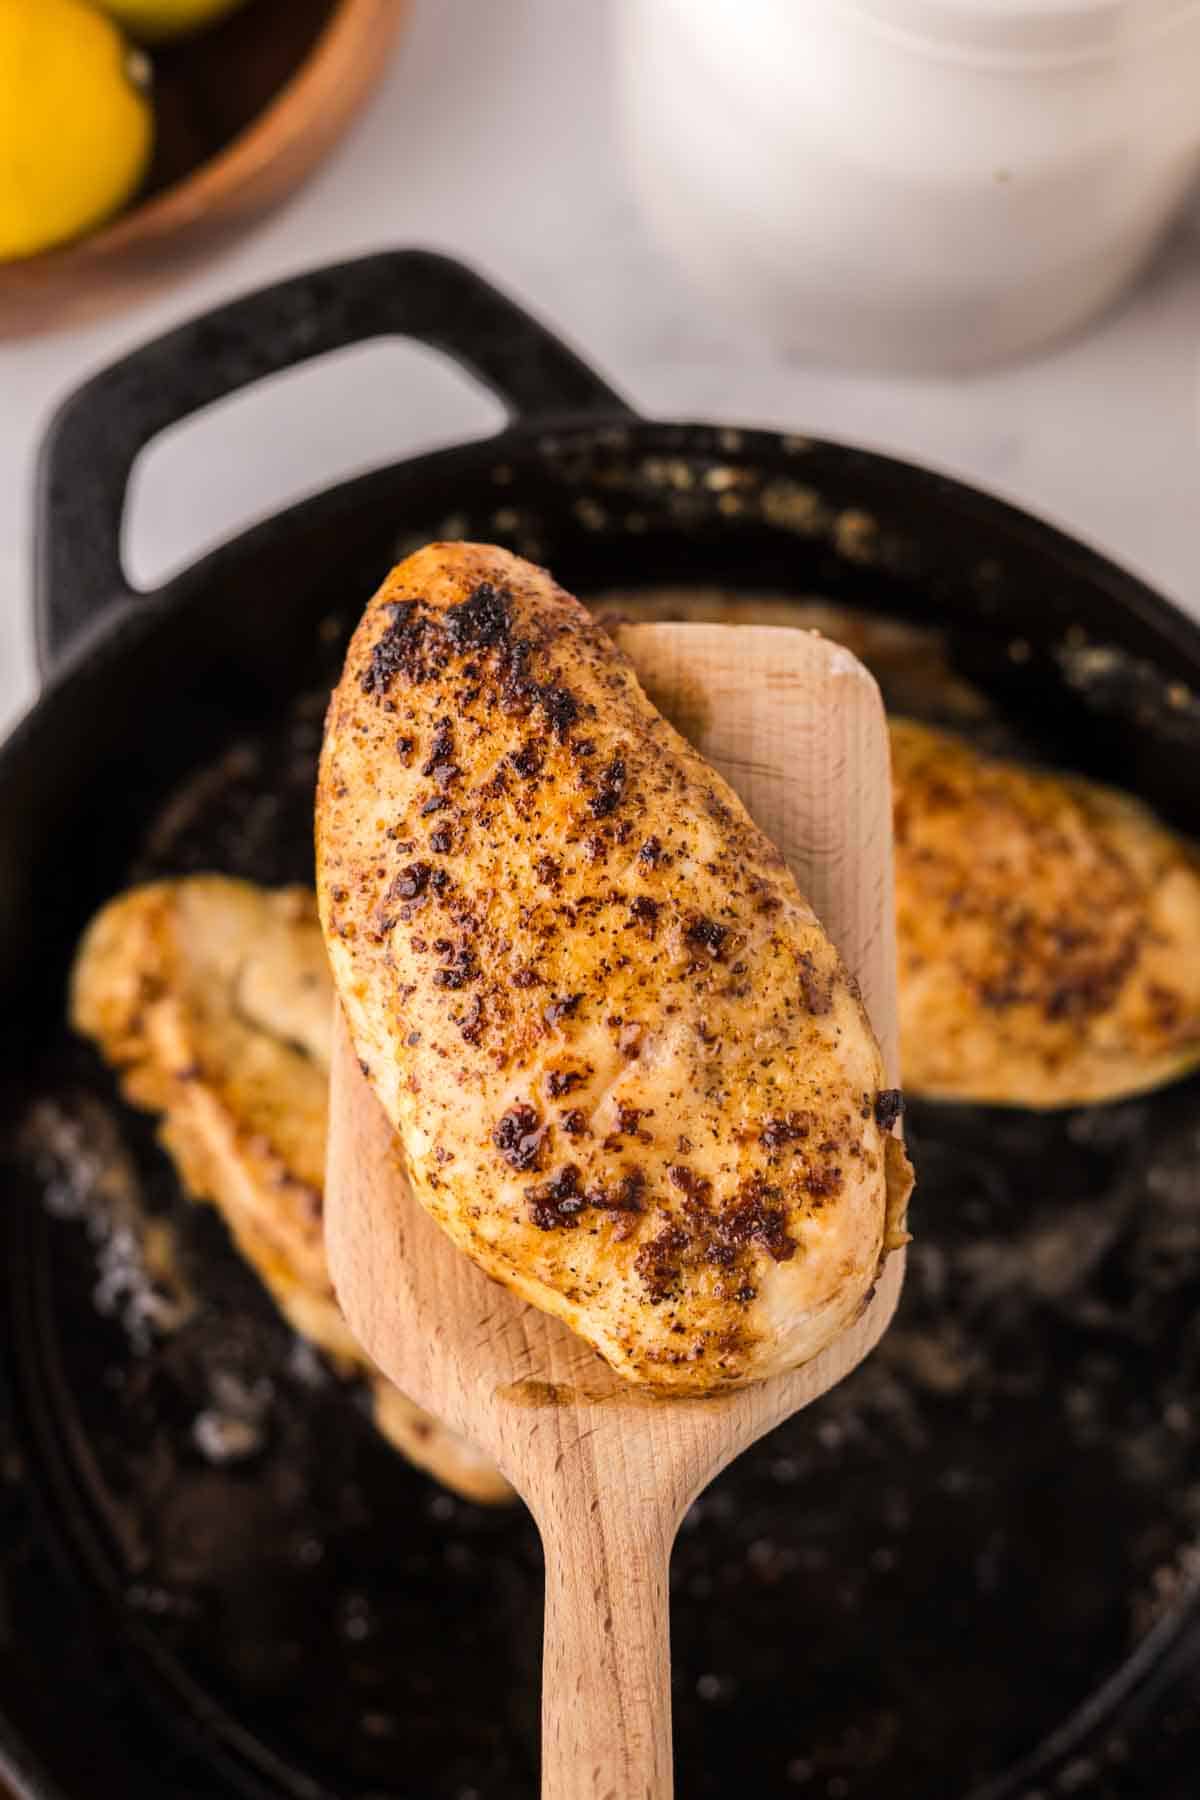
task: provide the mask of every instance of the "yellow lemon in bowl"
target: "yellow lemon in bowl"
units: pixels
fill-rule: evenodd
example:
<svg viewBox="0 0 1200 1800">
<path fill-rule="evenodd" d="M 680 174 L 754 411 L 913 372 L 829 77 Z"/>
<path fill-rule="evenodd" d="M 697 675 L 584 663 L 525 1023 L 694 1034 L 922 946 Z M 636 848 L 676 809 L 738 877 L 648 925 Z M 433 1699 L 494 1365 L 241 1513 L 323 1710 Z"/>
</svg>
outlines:
<svg viewBox="0 0 1200 1800">
<path fill-rule="evenodd" d="M 97 0 L 135 39 L 148 44 L 157 44 L 188 33 L 215 21 L 241 4 L 245 0 Z"/>
<path fill-rule="evenodd" d="M 81 0 L 0 0 L 0 262 L 25 257 L 82 234 L 114 213 L 138 187 L 149 160 L 153 137 L 146 58 L 129 46 L 114 23 Z"/>
</svg>

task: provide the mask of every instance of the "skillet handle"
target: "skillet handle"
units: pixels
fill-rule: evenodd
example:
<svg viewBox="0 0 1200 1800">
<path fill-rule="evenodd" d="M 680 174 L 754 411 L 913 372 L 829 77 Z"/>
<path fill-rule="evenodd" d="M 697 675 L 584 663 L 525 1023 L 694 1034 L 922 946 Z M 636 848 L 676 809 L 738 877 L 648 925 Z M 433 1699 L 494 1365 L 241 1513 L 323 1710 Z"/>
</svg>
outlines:
<svg viewBox="0 0 1200 1800">
<path fill-rule="evenodd" d="M 93 377 L 62 404 L 47 429 L 39 459 L 35 523 L 35 625 L 37 654 L 44 675 L 109 608 L 138 598 L 121 567 L 120 533 L 129 476 L 138 453 L 159 432 L 199 409 L 257 380 L 333 350 L 385 335 L 403 335 L 446 352 L 496 394 L 515 420 L 592 413 L 628 417 L 628 405 L 548 329 L 470 269 L 447 257 L 423 250 L 397 250 L 313 270 L 234 300 L 163 335 Z"/>
</svg>

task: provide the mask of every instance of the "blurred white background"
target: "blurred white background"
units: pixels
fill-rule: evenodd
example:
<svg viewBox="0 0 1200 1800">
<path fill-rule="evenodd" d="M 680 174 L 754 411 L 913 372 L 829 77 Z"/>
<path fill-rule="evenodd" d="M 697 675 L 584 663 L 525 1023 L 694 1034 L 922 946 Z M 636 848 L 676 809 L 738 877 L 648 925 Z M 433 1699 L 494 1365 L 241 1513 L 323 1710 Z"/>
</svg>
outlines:
<svg viewBox="0 0 1200 1800">
<path fill-rule="evenodd" d="M 224 297 L 310 264 L 387 245 L 433 245 L 469 259 L 556 325 L 636 404 L 649 412 L 778 426 L 882 447 L 969 478 L 1067 526 L 1135 569 L 1200 616 L 1200 204 L 1126 303 L 1081 338 L 1024 364 L 956 380 L 859 376 L 776 362 L 696 300 L 650 241 L 636 211 L 618 140 L 608 8 L 594 0 L 420 0 L 380 93 L 351 135 L 295 201 L 186 280 L 147 303 L 84 330 L 0 344 L 0 728 L 8 723 L 36 690 L 29 634 L 32 480 L 36 442 L 51 407 L 85 375 L 146 337 Z M 348 353 L 231 402 L 159 441 L 140 466 L 125 527 L 128 568 L 146 586 L 219 537 L 340 475 L 498 426 L 499 410 L 438 358 L 394 343 Z"/>
</svg>

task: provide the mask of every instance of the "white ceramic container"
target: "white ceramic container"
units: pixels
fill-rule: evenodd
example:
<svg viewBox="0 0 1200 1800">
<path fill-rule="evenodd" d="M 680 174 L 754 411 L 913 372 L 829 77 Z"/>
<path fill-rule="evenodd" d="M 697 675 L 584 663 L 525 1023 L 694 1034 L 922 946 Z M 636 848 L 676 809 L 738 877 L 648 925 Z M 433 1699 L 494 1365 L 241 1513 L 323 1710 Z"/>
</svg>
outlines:
<svg viewBox="0 0 1200 1800">
<path fill-rule="evenodd" d="M 1141 267 L 1187 196 L 1200 168 L 1200 0 L 619 0 L 621 96 L 634 179 L 655 232 L 704 291 L 783 350 L 884 367 L 966 368 L 1014 355 L 1076 326 L 1111 300 Z"/>
</svg>

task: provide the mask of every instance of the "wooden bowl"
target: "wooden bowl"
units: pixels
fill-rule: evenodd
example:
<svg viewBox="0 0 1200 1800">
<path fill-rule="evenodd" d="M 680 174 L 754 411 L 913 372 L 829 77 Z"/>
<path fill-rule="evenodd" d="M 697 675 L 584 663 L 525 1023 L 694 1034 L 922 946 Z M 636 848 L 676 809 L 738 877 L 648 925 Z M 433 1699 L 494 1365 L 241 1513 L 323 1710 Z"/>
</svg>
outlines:
<svg viewBox="0 0 1200 1800">
<path fill-rule="evenodd" d="M 0 336 L 69 324 L 147 292 L 225 236 L 282 199 L 304 178 L 350 122 L 385 67 L 387 51 L 410 0 L 250 0 L 226 19 L 190 38 L 153 50 L 156 144 L 147 180 L 125 211 L 81 240 L 0 267 Z"/>
</svg>

